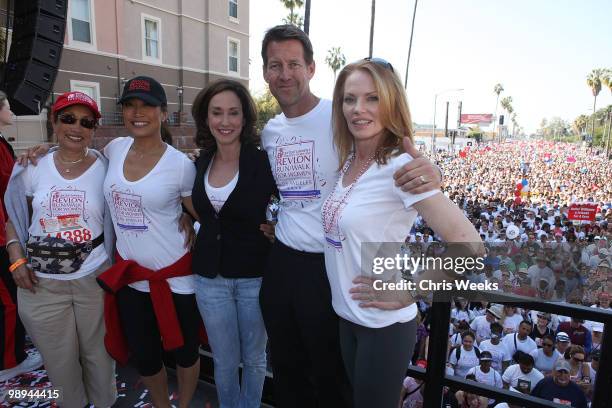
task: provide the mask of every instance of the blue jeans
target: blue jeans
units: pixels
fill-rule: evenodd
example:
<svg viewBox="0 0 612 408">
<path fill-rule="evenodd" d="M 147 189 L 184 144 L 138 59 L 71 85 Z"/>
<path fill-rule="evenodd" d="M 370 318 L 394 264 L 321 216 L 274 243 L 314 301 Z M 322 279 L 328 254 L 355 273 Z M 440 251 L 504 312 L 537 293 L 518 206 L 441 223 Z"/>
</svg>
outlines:
<svg viewBox="0 0 612 408">
<path fill-rule="evenodd" d="M 259 304 L 259 294 L 262 278 L 246 278 L 230 279 L 219 276 L 212 279 L 196 275 L 195 283 L 197 304 L 205 326 L 214 360 L 214 376 L 221 408 L 259 408 L 261 404 L 261 396 L 266 373 L 266 350 L 267 336 Z M 239 378 L 239 365 L 242 361 L 243 365 L 242 383 Z"/>
</svg>

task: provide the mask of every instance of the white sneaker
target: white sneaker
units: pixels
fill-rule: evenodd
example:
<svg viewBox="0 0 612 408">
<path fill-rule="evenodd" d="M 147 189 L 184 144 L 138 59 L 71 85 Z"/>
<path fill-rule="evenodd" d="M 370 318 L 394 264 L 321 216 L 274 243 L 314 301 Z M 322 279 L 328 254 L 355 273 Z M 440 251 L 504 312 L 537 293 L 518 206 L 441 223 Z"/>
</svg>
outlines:
<svg viewBox="0 0 612 408">
<path fill-rule="evenodd" d="M 42 356 L 37 352 L 33 352 L 28 354 L 27 358 L 18 365 L 12 368 L 0 371 L 0 382 L 2 382 L 10 379 L 27 372 L 33 371 L 41 367 L 43 364 Z"/>
</svg>

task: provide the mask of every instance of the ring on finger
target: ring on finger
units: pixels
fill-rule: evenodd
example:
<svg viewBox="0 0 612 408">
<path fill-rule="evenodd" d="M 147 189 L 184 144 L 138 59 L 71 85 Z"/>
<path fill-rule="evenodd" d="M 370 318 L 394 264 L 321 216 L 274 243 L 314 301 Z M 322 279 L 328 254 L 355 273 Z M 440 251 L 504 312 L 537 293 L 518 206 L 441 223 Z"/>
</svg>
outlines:
<svg viewBox="0 0 612 408">
<path fill-rule="evenodd" d="M 420 178 L 419 179 L 421 183 L 422 184 L 426 184 L 428 181 L 426 177 L 422 175 L 418 177 Z"/>
</svg>

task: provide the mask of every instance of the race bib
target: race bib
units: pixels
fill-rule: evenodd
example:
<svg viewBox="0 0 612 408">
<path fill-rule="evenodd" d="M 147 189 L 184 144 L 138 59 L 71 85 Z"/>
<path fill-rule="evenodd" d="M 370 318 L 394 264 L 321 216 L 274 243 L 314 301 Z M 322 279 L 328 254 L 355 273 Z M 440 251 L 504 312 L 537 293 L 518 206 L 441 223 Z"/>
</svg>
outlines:
<svg viewBox="0 0 612 408">
<path fill-rule="evenodd" d="M 321 194 L 320 190 L 316 186 L 315 180 L 314 159 L 314 141 L 303 141 L 300 142 L 277 146 L 275 150 L 275 166 L 274 170 L 279 191 L 283 199 L 288 200 L 297 200 L 313 198 L 319 198 Z"/>
<path fill-rule="evenodd" d="M 145 231 L 149 228 L 145 224 L 143 208 L 142 207 L 142 197 L 139 195 L 114 191 L 112 193 L 112 200 L 115 212 L 117 226 L 123 230 L 128 230 Z"/>
</svg>

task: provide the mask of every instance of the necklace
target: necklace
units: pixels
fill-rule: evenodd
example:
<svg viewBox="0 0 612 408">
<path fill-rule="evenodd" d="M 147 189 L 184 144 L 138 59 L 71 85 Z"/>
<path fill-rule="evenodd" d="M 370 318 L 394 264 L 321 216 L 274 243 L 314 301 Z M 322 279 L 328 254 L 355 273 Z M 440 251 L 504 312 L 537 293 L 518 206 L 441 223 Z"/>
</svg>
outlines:
<svg viewBox="0 0 612 408">
<path fill-rule="evenodd" d="M 130 150 L 138 156 L 138 159 L 142 159 L 145 155 L 152 155 L 157 154 L 160 149 L 159 148 L 159 147 L 154 150 L 148 151 L 138 151 L 138 150 L 134 148 L 134 144 L 130 145 Z M 157 146 L 164 147 L 165 143 L 161 142 L 163 143 Z"/>
<path fill-rule="evenodd" d="M 324 203 L 323 208 L 323 220 L 325 233 L 329 233 L 335 225 L 337 226 L 342 210 L 346 204 L 348 197 L 360 178 L 370 166 L 371 163 L 374 159 L 374 155 L 370 156 L 363 165 L 353 182 L 339 199 L 333 199 L 333 196 L 339 184 L 340 186 L 344 175 L 356 157 L 354 153 L 345 164 L 336 183 L 336 187 L 332 193 Z"/>
<path fill-rule="evenodd" d="M 81 162 L 87 157 L 88 153 L 88 148 L 86 148 L 82 157 L 77 160 L 73 161 L 67 161 L 63 159 L 62 158 L 60 152 L 58 151 L 56 156 L 59 162 L 65 165 L 70 165 L 70 167 L 66 168 L 65 167 L 62 171 L 66 173 L 70 173 L 71 172 L 71 168 L 75 167 L 75 165 Z"/>
</svg>

